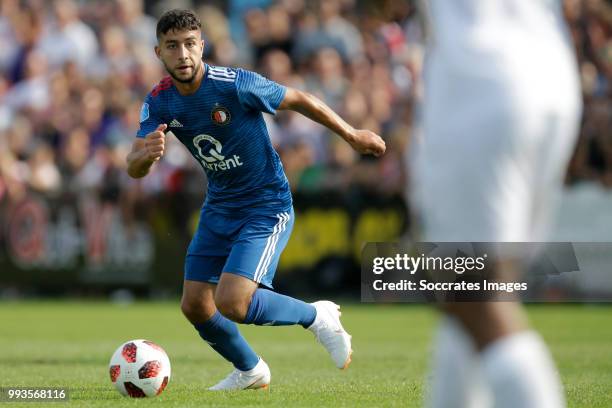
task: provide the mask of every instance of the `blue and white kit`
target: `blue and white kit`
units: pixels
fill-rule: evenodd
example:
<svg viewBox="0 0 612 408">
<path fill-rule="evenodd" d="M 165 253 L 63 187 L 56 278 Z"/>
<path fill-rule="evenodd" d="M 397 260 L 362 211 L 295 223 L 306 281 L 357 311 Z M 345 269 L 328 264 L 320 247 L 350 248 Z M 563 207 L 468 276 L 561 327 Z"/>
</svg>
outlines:
<svg viewBox="0 0 612 408">
<path fill-rule="evenodd" d="M 262 113 L 274 114 L 285 96 L 286 88 L 251 71 L 205 65 L 205 74 L 199 89 L 191 95 L 181 95 L 173 84 L 170 77 L 166 77 L 147 95 L 141 111 L 138 137 L 143 138 L 163 123 L 188 149 L 205 170 L 208 180 L 208 193 L 201 212 L 198 228 L 188 249 L 185 265 L 185 279 L 213 283 L 217 283 L 221 272 L 228 272 L 244 276 L 265 286 L 272 287 L 272 281 L 279 258 L 290 236 L 294 219 L 290 189 L 278 155 L 272 146 Z"/>
</svg>

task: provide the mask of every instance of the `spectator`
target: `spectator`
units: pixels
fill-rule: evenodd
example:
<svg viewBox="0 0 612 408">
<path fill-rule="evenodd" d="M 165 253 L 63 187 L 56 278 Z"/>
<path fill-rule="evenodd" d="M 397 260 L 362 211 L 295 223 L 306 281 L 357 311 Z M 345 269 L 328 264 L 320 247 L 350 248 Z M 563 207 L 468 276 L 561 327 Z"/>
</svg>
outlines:
<svg viewBox="0 0 612 408">
<path fill-rule="evenodd" d="M 191 196 L 196 203 L 202 198 L 193 193 L 192 184 L 202 182 L 195 163 L 173 137 L 168 138 L 168 156 L 156 166 L 153 176 L 140 183 L 121 177 L 124 156 L 134 137 L 142 98 L 164 75 L 154 53 L 156 20 L 144 11 L 167 7 L 167 1 L 122 0 L 77 2 L 73 0 L 55 0 L 50 4 L 39 0 L 0 0 L 0 200 L 17 200 L 30 190 L 52 196 L 63 189 L 71 193 L 86 191 L 131 203 L 157 195 Z M 388 143 L 388 153 L 378 161 L 364 160 L 314 122 L 286 111 L 266 118 L 273 142 L 279 150 L 293 189 L 307 191 L 326 189 L 345 191 L 355 188 L 371 189 L 381 194 L 397 194 L 404 183 L 404 156 L 413 119 L 413 107 L 420 96 L 423 32 L 412 0 L 371 3 L 363 0 L 256 0 L 211 1 L 198 8 L 206 41 L 205 60 L 211 64 L 234 66 L 245 64 L 278 82 L 310 91 L 339 111 L 351 124 L 381 133 Z M 593 180 L 608 188 L 612 187 L 612 35 L 612 6 L 602 0 L 565 0 L 564 7 L 580 65 L 585 104 L 582 133 L 567 176 L 568 183 Z M 185 7 L 198 6 L 201 2 L 182 0 Z M 136 188 L 145 195 L 133 194 Z"/>
<path fill-rule="evenodd" d="M 62 66 L 66 61 L 75 61 L 81 69 L 85 69 L 92 60 L 94 60 L 98 50 L 98 40 L 92 28 L 87 25 L 80 19 L 78 5 L 72 0 L 55 0 L 53 3 L 54 19 L 54 23 L 48 26 L 46 31 L 43 36 L 39 45 L 40 49 L 48 59 L 52 67 L 55 68 Z"/>
</svg>

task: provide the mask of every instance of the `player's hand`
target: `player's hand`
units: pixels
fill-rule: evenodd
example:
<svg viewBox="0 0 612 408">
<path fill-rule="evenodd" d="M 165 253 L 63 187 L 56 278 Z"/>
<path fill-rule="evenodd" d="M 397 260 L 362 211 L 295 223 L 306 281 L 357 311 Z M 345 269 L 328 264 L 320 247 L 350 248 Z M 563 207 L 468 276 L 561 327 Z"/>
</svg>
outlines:
<svg viewBox="0 0 612 408">
<path fill-rule="evenodd" d="M 165 124 L 159 124 L 156 130 L 146 135 L 145 140 L 145 155 L 147 159 L 153 162 L 160 160 L 164 153 L 165 149 L 165 136 L 164 131 L 168 126 Z"/>
<path fill-rule="evenodd" d="M 352 132 L 351 136 L 348 140 L 349 144 L 357 151 L 362 154 L 371 154 L 378 157 L 385 153 L 386 145 L 384 141 L 380 136 L 373 132 L 365 129 L 357 129 Z"/>
</svg>

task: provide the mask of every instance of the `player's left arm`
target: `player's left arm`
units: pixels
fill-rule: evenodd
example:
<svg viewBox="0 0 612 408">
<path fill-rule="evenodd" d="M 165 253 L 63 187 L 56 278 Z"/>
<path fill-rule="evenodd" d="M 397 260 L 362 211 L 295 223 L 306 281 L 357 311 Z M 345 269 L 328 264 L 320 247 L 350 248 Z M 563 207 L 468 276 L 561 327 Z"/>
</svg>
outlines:
<svg viewBox="0 0 612 408">
<path fill-rule="evenodd" d="M 277 109 L 280 110 L 292 110 L 298 112 L 311 119 L 325 126 L 340 136 L 352 146 L 358 152 L 364 154 L 372 154 L 378 157 L 384 153 L 386 149 L 385 143 L 381 137 L 372 131 L 364 129 L 355 129 L 345 121 L 327 105 L 322 101 L 313 95 L 287 86 L 284 98 Z"/>
</svg>

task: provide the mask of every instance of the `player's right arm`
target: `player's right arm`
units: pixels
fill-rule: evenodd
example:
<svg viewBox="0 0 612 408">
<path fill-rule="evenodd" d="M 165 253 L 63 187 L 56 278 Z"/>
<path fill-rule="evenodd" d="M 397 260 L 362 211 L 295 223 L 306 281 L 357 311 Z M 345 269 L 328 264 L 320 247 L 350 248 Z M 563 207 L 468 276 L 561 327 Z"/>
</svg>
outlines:
<svg viewBox="0 0 612 408">
<path fill-rule="evenodd" d="M 149 133 L 143 138 L 138 138 L 134 141 L 131 152 L 127 155 L 127 171 L 130 176 L 134 178 L 140 178 L 146 176 L 154 163 L 161 159 L 165 150 L 165 136 L 164 131 L 168 126 L 165 124 L 159 124 L 155 130 Z"/>
</svg>

